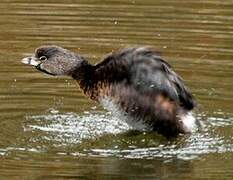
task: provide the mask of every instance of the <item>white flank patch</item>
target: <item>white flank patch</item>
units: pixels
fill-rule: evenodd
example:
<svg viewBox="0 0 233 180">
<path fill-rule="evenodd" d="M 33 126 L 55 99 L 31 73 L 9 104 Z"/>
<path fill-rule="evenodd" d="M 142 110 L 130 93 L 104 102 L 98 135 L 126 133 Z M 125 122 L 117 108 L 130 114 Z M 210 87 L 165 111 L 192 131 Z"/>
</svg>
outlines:
<svg viewBox="0 0 233 180">
<path fill-rule="evenodd" d="M 143 131 L 151 131 L 152 129 L 151 127 L 144 123 L 142 119 L 138 119 L 128 116 L 127 113 L 123 112 L 119 106 L 113 102 L 110 98 L 106 97 L 100 99 L 100 103 L 102 104 L 104 108 L 113 113 L 113 115 L 120 119 L 121 120 L 125 121 L 131 128 L 136 130 Z"/>
<path fill-rule="evenodd" d="M 180 117 L 182 122 L 184 126 L 184 129 L 188 132 L 192 132 L 196 131 L 198 127 L 197 128 L 197 123 L 195 117 L 191 114 L 193 113 L 189 112 L 185 115 L 183 115 Z"/>
</svg>

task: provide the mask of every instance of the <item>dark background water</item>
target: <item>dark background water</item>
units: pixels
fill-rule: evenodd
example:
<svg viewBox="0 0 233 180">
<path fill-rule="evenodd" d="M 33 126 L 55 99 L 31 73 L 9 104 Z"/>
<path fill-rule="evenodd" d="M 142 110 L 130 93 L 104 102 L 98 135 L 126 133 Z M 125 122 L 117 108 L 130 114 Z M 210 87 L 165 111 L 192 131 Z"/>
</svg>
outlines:
<svg viewBox="0 0 233 180">
<path fill-rule="evenodd" d="M 128 179 L 233 179 L 233 114 L 232 110 L 233 92 L 233 0 L 191 0 L 187 1 L 165 0 L 147 0 L 143 1 L 135 0 L 58 0 L 54 1 L 38 0 L 1 0 L 0 5 L 0 114 L 0 179 Z M 105 54 L 123 47 L 134 46 L 153 46 L 160 52 L 184 79 L 194 94 L 199 104 L 195 117 L 202 120 L 203 127 L 201 131 L 188 136 L 184 136 L 169 141 L 153 133 L 142 133 L 130 131 L 127 125 L 104 110 L 97 104 L 84 97 L 75 81 L 66 77 L 56 78 L 40 73 L 30 67 L 22 65 L 20 61 L 25 55 L 32 53 L 37 46 L 50 44 L 59 45 L 79 53 L 83 55 L 93 63 L 98 62 Z"/>
</svg>

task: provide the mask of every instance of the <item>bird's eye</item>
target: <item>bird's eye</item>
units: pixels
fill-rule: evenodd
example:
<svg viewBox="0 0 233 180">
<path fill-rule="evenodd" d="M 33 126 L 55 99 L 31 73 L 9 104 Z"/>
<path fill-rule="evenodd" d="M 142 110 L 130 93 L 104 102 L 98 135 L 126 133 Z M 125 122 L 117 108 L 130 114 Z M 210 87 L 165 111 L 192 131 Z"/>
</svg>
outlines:
<svg viewBox="0 0 233 180">
<path fill-rule="evenodd" d="M 39 59 L 43 61 L 47 60 L 47 57 L 45 56 L 41 56 Z"/>
</svg>

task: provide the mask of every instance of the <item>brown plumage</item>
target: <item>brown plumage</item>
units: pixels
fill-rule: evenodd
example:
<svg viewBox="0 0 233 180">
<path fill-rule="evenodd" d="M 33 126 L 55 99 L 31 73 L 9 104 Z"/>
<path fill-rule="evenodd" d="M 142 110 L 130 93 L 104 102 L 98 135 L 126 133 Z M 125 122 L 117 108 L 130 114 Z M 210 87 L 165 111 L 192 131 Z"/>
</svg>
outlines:
<svg viewBox="0 0 233 180">
<path fill-rule="evenodd" d="M 171 66 L 152 50 L 148 48 L 127 48 L 108 55 L 103 61 L 95 65 L 91 65 L 81 56 L 62 48 L 55 46 L 44 46 L 37 49 L 34 56 L 22 59 L 24 63 L 33 65 L 39 70 L 52 75 L 66 75 L 71 76 L 77 80 L 84 93 L 92 99 L 99 102 L 106 97 L 113 103 L 117 105 L 122 112 L 126 113 L 129 117 L 134 119 L 135 122 L 141 120 L 151 129 L 167 137 L 176 136 L 180 133 L 186 133 L 190 131 L 182 121 L 181 117 L 185 116 L 188 112 L 194 108 L 194 102 L 193 97 L 189 91 L 185 86 L 181 78 L 172 70 Z"/>
</svg>

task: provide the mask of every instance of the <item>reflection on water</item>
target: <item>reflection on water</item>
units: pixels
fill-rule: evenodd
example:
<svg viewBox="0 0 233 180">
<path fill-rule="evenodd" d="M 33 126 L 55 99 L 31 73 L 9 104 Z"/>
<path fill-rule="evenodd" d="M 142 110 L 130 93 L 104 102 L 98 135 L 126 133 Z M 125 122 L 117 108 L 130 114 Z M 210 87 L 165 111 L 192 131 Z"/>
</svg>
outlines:
<svg viewBox="0 0 233 180">
<path fill-rule="evenodd" d="M 151 0 L 139 1 L 111 0 L 107 1 L 93 0 L 39 0 L 0 0 L 0 7 L 0 106 L 0 179 L 64 179 L 69 178 L 78 179 L 82 178 L 111 179 L 204 179 L 232 179 L 233 155 L 233 115 L 232 111 L 233 83 L 233 32 L 233 21 L 232 0 L 221 1 L 217 0 L 189 1 Z M 55 78 L 39 73 L 31 68 L 21 64 L 21 58 L 31 53 L 38 45 L 53 44 L 61 46 L 82 54 L 94 64 L 105 54 L 122 47 L 143 45 L 155 47 L 169 62 L 184 79 L 194 94 L 199 104 L 196 117 L 202 121 L 203 129 L 189 136 L 182 136 L 176 139 L 168 140 L 154 133 L 142 133 L 131 130 L 125 123 L 106 112 L 96 104 L 84 97 L 74 81 L 65 77 Z"/>
</svg>

